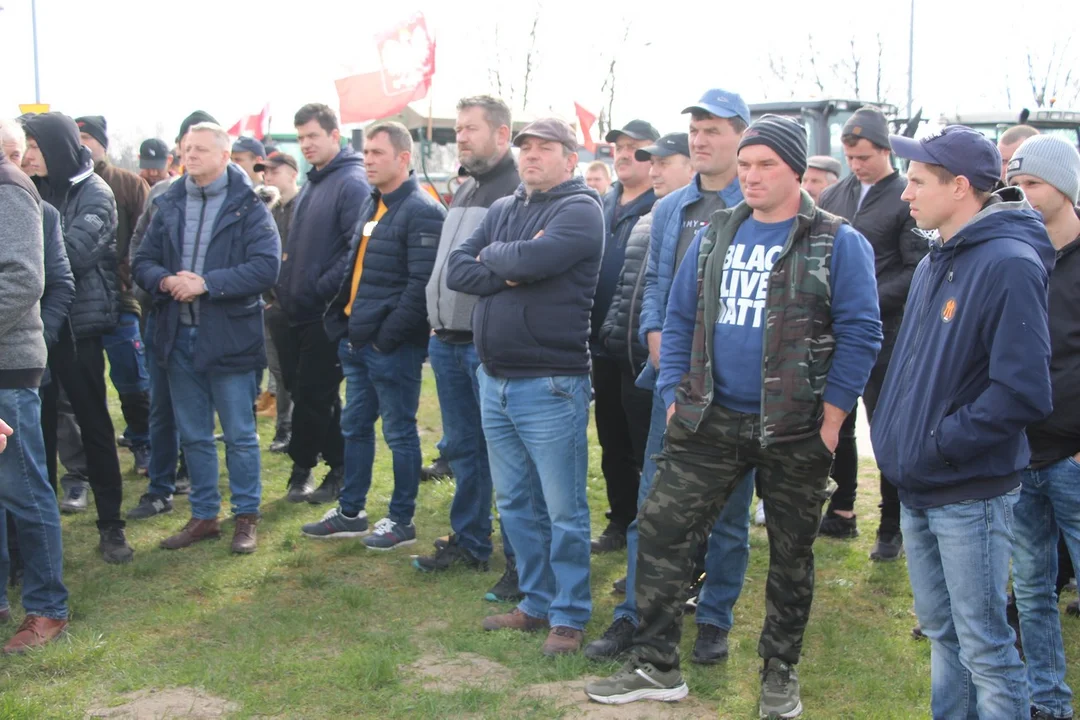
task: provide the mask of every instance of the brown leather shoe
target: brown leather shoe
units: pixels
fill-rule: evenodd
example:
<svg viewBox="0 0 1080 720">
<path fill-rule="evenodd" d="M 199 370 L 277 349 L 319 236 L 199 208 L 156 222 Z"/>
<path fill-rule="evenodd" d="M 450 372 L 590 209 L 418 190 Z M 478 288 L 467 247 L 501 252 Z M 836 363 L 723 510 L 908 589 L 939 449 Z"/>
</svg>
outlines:
<svg viewBox="0 0 1080 720">
<path fill-rule="evenodd" d="M 217 518 L 205 520 L 191 518 L 180 532 L 161 541 L 159 547 L 169 550 L 182 549 L 204 540 L 217 539 L 220 535 L 220 524 Z"/>
<path fill-rule="evenodd" d="M 492 631 L 504 629 L 511 629 L 526 632 L 536 632 L 549 627 L 546 619 L 535 618 L 524 613 L 519 608 L 515 608 L 508 613 L 489 616 L 482 621 L 483 630 Z"/>
<path fill-rule="evenodd" d="M 267 391 L 264 391 L 257 397 L 255 409 L 258 416 L 272 418 L 276 418 L 276 396 Z"/>
<path fill-rule="evenodd" d="M 551 629 L 547 638 L 542 647 L 542 653 L 546 656 L 552 656 L 575 653 L 580 651 L 583 639 L 583 632 L 566 626 L 556 626 Z"/>
<path fill-rule="evenodd" d="M 231 548 L 231 553 L 244 554 L 249 554 L 255 552 L 257 545 L 257 536 L 256 527 L 258 520 L 258 516 L 253 514 L 246 514 L 244 515 L 236 515 L 235 520 L 235 528 Z"/>
<path fill-rule="evenodd" d="M 66 619 L 57 620 L 28 614 L 16 633 L 3 648 L 4 654 L 14 654 L 21 653 L 33 648 L 41 647 L 53 640 L 65 630 L 68 624 Z"/>
</svg>

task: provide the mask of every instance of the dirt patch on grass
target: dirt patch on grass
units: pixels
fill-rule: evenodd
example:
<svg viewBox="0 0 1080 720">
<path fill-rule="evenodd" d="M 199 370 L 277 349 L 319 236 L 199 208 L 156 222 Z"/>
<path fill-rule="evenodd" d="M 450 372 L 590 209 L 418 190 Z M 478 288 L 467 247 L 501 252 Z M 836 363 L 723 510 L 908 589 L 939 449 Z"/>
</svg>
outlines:
<svg viewBox="0 0 1080 720">
<path fill-rule="evenodd" d="M 446 621 L 442 620 L 435 619 L 422 622 L 415 627 L 415 630 L 423 634 L 429 634 L 446 630 L 450 628 L 450 624 Z"/>
<path fill-rule="evenodd" d="M 512 674 L 506 667 L 485 657 L 472 653 L 461 653 L 453 657 L 426 654 L 415 662 L 403 668 L 406 672 L 416 675 L 425 689 L 442 692 L 454 692 L 464 687 L 482 687 L 486 689 L 501 689 L 510 683 Z"/>
<path fill-rule="evenodd" d="M 144 690 L 122 696 L 125 702 L 114 707 L 92 709 L 87 714 L 87 719 L 107 718 L 115 720 L 198 720 L 224 718 L 240 709 L 237 704 L 211 695 L 195 688 L 183 687 L 161 690 Z"/>
<path fill-rule="evenodd" d="M 716 717 L 716 713 L 712 712 L 692 696 L 678 702 L 668 703 L 645 701 L 622 705 L 605 705 L 591 701 L 584 693 L 585 684 L 599 678 L 587 677 L 573 681 L 546 683 L 528 686 L 520 692 L 519 697 L 550 702 L 568 718 L 578 718 L 586 720 L 706 720 Z"/>
</svg>

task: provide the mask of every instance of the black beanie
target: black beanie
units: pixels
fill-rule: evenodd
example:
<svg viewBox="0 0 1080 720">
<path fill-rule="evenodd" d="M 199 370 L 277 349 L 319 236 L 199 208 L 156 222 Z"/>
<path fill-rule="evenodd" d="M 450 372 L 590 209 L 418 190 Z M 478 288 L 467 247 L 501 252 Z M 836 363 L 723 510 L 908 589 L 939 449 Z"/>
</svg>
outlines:
<svg viewBox="0 0 1080 720">
<path fill-rule="evenodd" d="M 102 116 L 85 116 L 74 119 L 79 129 L 80 133 L 84 133 L 89 135 L 99 142 L 104 148 L 108 148 L 107 126 L 106 119 Z"/>
<path fill-rule="evenodd" d="M 208 113 L 200 110 L 196 110 L 184 119 L 181 125 L 180 131 L 176 139 L 177 143 L 186 135 L 188 131 L 193 125 L 205 122 L 217 123 L 216 119 Z"/>
<path fill-rule="evenodd" d="M 775 151 L 786 164 L 801 178 L 807 169 L 807 137 L 805 128 L 799 123 L 789 118 L 771 114 L 766 114 L 751 124 L 744 133 L 738 149 L 752 145 L 764 145 Z"/>
</svg>

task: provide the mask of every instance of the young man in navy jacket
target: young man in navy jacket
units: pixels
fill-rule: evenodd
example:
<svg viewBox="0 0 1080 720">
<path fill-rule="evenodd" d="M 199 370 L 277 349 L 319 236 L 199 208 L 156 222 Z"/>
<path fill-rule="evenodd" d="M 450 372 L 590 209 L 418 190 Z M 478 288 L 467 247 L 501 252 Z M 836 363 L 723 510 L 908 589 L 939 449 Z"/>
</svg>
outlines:
<svg viewBox="0 0 1080 720">
<path fill-rule="evenodd" d="M 998 184 L 1001 160 L 997 148 L 981 134 L 963 126 L 953 126 L 920 141 L 892 135 L 892 150 L 910 161 L 907 185 L 902 196 L 921 230 L 938 232 L 930 253 L 919 265 L 911 286 L 905 315 L 871 430 L 876 459 L 884 477 L 897 486 L 901 503 L 901 524 L 916 612 L 924 634 L 931 640 L 931 712 L 935 718 L 973 717 L 1017 720 L 1030 717 L 1024 672 L 1006 616 L 1006 591 L 1013 541 L 1014 509 L 1020 494 L 1021 473 L 1031 458 L 1024 428 L 1051 413 L 1050 350 L 1047 323 L 1047 283 L 1055 255 L 1041 220 L 1017 189 L 990 192 Z"/>
<path fill-rule="evenodd" d="M 574 130 L 563 121 L 549 117 L 530 124 L 516 138 L 523 184 L 512 196 L 496 201 L 470 239 L 451 254 L 447 284 L 449 289 L 481 296 L 473 311 L 473 338 L 482 367 L 478 372 L 482 420 L 500 516 L 517 556 L 522 601 L 512 612 L 485 618 L 483 629 L 551 630 L 542 652 L 551 655 L 578 651 L 591 612 L 590 577 L 590 520 L 586 494 L 590 390 L 589 319 L 603 252 L 604 228 L 599 196 L 574 174 L 578 157 Z"/>
</svg>

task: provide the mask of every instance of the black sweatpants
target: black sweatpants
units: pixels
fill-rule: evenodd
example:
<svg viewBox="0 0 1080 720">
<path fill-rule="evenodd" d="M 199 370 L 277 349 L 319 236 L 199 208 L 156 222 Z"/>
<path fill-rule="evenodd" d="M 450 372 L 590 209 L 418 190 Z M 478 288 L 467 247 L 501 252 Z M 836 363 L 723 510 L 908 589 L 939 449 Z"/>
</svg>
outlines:
<svg viewBox="0 0 1080 720">
<path fill-rule="evenodd" d="M 595 393 L 595 416 L 598 438 L 601 449 L 601 465 L 606 485 L 610 509 L 609 520 L 624 532 L 637 515 L 637 502 L 640 479 L 651 418 L 653 396 L 651 392 L 636 387 L 632 376 L 622 372 L 618 363 L 610 358 L 593 357 L 593 386 Z"/>
</svg>

